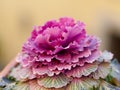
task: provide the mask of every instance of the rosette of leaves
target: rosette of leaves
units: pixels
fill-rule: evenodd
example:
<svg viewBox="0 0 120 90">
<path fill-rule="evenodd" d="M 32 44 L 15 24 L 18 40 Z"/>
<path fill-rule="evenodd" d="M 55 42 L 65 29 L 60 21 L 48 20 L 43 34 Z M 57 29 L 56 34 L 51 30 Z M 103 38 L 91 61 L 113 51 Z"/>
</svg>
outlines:
<svg viewBox="0 0 120 90">
<path fill-rule="evenodd" d="M 106 51 L 102 52 L 99 50 L 100 40 L 94 36 L 88 35 L 86 32 L 84 23 L 83 23 L 79 21 L 75 22 L 74 19 L 70 18 L 61 18 L 57 21 L 55 20 L 49 21 L 42 26 L 34 27 L 34 29 L 27 41 L 23 44 L 22 51 L 16 56 L 16 60 L 19 64 L 11 70 L 11 72 L 7 75 L 10 77 L 14 77 L 15 79 L 14 81 L 9 83 L 2 80 L 0 82 L 2 90 L 56 90 L 120 90 L 119 85 L 120 87 L 120 82 L 119 84 L 120 78 L 119 76 L 120 72 L 120 66 L 118 62 L 116 61 L 112 61 L 113 54 L 109 52 Z M 11 80 L 12 79 L 8 79 L 8 81 Z"/>
</svg>

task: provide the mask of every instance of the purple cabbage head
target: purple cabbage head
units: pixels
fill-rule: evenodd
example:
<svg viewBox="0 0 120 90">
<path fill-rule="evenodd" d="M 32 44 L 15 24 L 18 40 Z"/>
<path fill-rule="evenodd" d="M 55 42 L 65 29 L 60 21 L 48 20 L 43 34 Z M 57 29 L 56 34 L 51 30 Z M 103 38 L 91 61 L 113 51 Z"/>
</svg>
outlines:
<svg viewBox="0 0 120 90">
<path fill-rule="evenodd" d="M 94 36 L 88 35 L 86 32 L 84 23 L 80 21 L 74 21 L 74 19 L 65 17 L 66 18 L 61 18 L 58 20 L 52 20 L 47 22 L 42 26 L 35 26 L 33 31 L 32 31 L 31 35 L 28 39 L 24 44 L 21 52 L 17 57 L 17 61 L 20 62 L 23 67 L 29 68 L 34 76 L 36 77 L 45 76 L 43 75 L 52 76 L 57 75 L 62 73 L 67 75 L 66 73 L 76 68 L 80 67 L 84 67 L 85 64 L 93 63 L 100 55 L 100 50 L 97 48 L 99 48 L 100 40 L 99 40 Z"/>
</svg>

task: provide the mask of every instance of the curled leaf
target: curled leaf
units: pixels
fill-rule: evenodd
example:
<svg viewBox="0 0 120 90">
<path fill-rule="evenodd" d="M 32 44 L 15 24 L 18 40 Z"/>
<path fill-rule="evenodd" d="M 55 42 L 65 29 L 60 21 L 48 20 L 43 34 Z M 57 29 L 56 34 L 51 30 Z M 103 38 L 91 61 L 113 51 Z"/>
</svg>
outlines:
<svg viewBox="0 0 120 90">
<path fill-rule="evenodd" d="M 70 81 L 70 78 L 69 78 L 64 75 L 60 74 L 60 75 L 53 76 L 51 77 L 47 76 L 43 78 L 38 79 L 38 83 L 39 85 L 44 87 L 47 88 L 60 88 L 67 85 Z"/>
<path fill-rule="evenodd" d="M 9 75 L 10 76 L 14 77 L 17 81 L 26 81 L 26 80 L 35 78 L 35 76 L 32 72 L 30 68 L 25 68 L 20 65 L 18 65 L 18 66 L 13 68 Z"/>
<path fill-rule="evenodd" d="M 92 74 L 93 78 L 97 79 L 101 78 L 105 78 L 110 72 L 111 68 L 109 63 L 107 62 L 103 62 L 99 64 L 98 69 L 94 72 Z"/>
<path fill-rule="evenodd" d="M 102 80 L 99 86 L 99 90 L 120 90 L 120 87 L 117 87 L 110 84 Z"/>
<path fill-rule="evenodd" d="M 85 77 L 81 78 L 77 78 L 73 79 L 71 83 L 67 86 L 66 90 L 89 90 L 93 88 L 94 87 L 98 87 L 99 83 L 99 81 L 91 78 Z"/>
<path fill-rule="evenodd" d="M 13 90 L 30 90 L 29 83 L 25 82 L 24 83 L 20 83 L 16 84 Z"/>
<path fill-rule="evenodd" d="M 120 81 L 120 66 L 119 62 L 115 59 L 111 62 L 110 66 L 111 64 L 112 70 L 111 75 L 119 81 Z"/>
<path fill-rule="evenodd" d="M 96 65 L 98 64 L 92 63 L 88 63 L 90 64 L 86 64 L 83 66 L 76 67 L 71 70 L 66 72 L 66 74 L 69 78 L 70 76 L 79 78 L 83 76 L 81 75 L 86 76 L 87 76 L 93 72 L 96 71 L 98 66 Z"/>
</svg>

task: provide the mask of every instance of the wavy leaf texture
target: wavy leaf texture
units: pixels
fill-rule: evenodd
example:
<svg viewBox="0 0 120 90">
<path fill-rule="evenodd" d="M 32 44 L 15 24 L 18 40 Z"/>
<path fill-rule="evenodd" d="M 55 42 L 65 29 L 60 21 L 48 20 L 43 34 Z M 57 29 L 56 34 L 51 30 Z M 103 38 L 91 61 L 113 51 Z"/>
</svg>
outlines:
<svg viewBox="0 0 120 90">
<path fill-rule="evenodd" d="M 118 61 L 119 60 L 114 59 L 111 63 L 110 66 L 111 64 L 112 70 L 111 75 L 119 81 L 120 81 L 120 65 Z"/>
<path fill-rule="evenodd" d="M 30 90 L 65 90 L 65 88 L 61 88 L 57 89 L 53 88 L 45 88 L 39 85 L 36 80 L 33 80 L 29 82 L 30 86 Z"/>
<path fill-rule="evenodd" d="M 91 78 L 85 77 L 83 78 L 76 78 L 67 86 L 66 90 L 89 90 L 93 88 L 93 86 L 96 87 L 99 85 L 99 81 Z"/>
<path fill-rule="evenodd" d="M 97 70 L 93 73 L 92 74 L 93 78 L 97 79 L 102 78 L 104 79 L 110 72 L 111 68 L 109 63 L 107 62 L 103 62 L 101 63 L 100 63 Z"/>
<path fill-rule="evenodd" d="M 103 51 L 101 55 L 97 60 L 97 61 L 101 62 L 105 61 L 103 62 L 111 62 L 112 58 L 113 58 L 113 54 L 112 53 L 105 50 L 106 51 Z"/>
<path fill-rule="evenodd" d="M 66 72 L 66 75 L 69 77 L 73 76 L 71 77 L 76 77 L 79 78 L 83 76 L 81 75 L 86 76 L 87 76 L 93 72 L 96 71 L 98 66 L 96 65 L 98 64 L 92 63 L 88 64 L 86 64 L 83 66 L 76 67 L 71 70 Z"/>
<path fill-rule="evenodd" d="M 19 83 L 16 85 L 15 86 L 13 89 L 14 90 L 30 90 L 29 83 Z"/>
<path fill-rule="evenodd" d="M 32 80 L 29 82 L 30 90 L 41 90 L 42 87 L 39 85 L 38 86 L 37 80 Z"/>
<path fill-rule="evenodd" d="M 38 79 L 38 83 L 39 85 L 44 87 L 47 88 L 60 88 L 67 85 L 70 81 L 70 78 L 69 78 L 64 75 L 61 74 L 56 76 L 50 77 L 46 76 L 45 78 Z"/>
<path fill-rule="evenodd" d="M 10 72 L 10 76 L 14 77 L 15 78 L 17 79 L 15 80 L 22 81 L 26 81 L 26 80 L 35 78 L 35 76 L 32 72 L 31 69 L 22 67 L 21 65 L 16 66 L 18 67 L 14 67 L 12 71 Z"/>
<path fill-rule="evenodd" d="M 22 82 L 17 84 L 14 88 L 10 89 L 11 90 L 65 90 L 65 87 L 61 88 L 47 88 L 40 86 L 37 82 L 37 80 L 32 80 L 30 81 L 22 83 L 24 82 Z M 9 89 L 4 89 L 7 90 Z"/>
<path fill-rule="evenodd" d="M 101 81 L 99 88 L 99 90 L 120 90 L 120 87 L 117 87 L 110 84 L 104 81 Z"/>
<path fill-rule="evenodd" d="M 53 88 L 45 88 L 39 85 L 36 80 L 33 80 L 29 82 L 30 86 L 30 90 L 65 90 L 65 88 L 57 88 L 59 89 Z"/>
</svg>

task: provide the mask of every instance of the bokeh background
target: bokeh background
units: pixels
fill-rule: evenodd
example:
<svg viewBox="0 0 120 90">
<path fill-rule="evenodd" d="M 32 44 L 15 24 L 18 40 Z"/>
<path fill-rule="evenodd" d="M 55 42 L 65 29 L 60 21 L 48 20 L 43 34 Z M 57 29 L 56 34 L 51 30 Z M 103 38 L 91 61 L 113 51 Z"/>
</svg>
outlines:
<svg viewBox="0 0 120 90">
<path fill-rule="evenodd" d="M 21 49 L 23 43 L 30 35 L 31 30 L 32 32 L 32 27 L 35 25 L 41 25 L 48 20 L 54 19 L 58 19 L 60 17 L 69 16 L 67 17 L 72 17 L 76 20 L 79 20 L 83 21 L 86 25 L 86 29 L 89 34 L 95 35 L 101 38 L 102 40 L 101 46 L 101 50 L 108 49 L 106 50 L 110 50 L 116 55 L 114 56 L 120 60 L 120 0 L 0 0 L 0 69 L 1 69 L 11 60 L 12 60 Z"/>
</svg>

